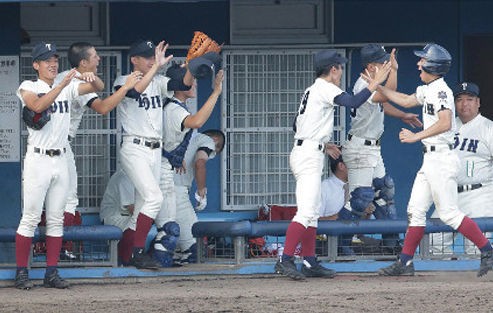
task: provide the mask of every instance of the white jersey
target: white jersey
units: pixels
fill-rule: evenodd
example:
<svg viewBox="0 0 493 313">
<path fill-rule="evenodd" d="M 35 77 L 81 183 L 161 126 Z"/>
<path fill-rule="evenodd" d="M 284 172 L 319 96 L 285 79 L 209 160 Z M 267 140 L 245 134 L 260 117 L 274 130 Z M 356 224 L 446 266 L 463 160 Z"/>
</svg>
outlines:
<svg viewBox="0 0 493 313">
<path fill-rule="evenodd" d="M 367 101 L 357 109 L 351 109 L 351 127 L 348 134 L 361 138 L 372 140 L 378 140 L 384 132 L 384 112 L 383 105 L 380 103 L 371 101 L 376 93 L 377 92 L 375 90 Z M 368 87 L 368 83 L 360 77 L 356 82 L 353 90 L 353 94 L 356 94 Z"/>
<path fill-rule="evenodd" d="M 329 142 L 332 136 L 334 121 L 334 107 L 337 106 L 334 102 L 334 98 L 344 92 L 339 87 L 321 78 L 317 78 L 313 84 L 306 89 L 300 104 L 297 117 L 295 122 L 296 130 L 295 139 L 300 140 L 310 140 L 321 143 Z"/>
<path fill-rule="evenodd" d="M 442 77 L 428 84 L 417 87 L 416 94 L 417 101 L 423 106 L 422 113 L 423 111 L 423 121 L 424 129 L 428 128 L 437 122 L 439 118 L 438 114 L 440 110 L 447 109 L 451 110 L 452 117 L 455 117 L 455 106 L 453 94 L 451 90 Z M 455 119 L 452 118 L 451 130 L 421 140 L 423 144 L 432 145 L 449 144 L 453 144 L 456 126 Z"/>
<path fill-rule="evenodd" d="M 61 149 L 66 147 L 68 143 L 68 135 L 70 119 L 70 111 L 71 103 L 75 98 L 79 96 L 78 87 L 81 81 L 73 81 L 62 90 L 53 103 L 50 108 L 50 120 L 41 130 L 34 130 L 28 127 L 28 144 L 38 148 L 49 149 Z M 45 82 L 39 79 L 36 81 L 27 80 L 21 83 L 17 91 L 17 95 L 21 101 L 23 107 L 26 105 L 20 93 L 21 90 L 29 91 L 41 96 L 51 91 L 52 87 Z"/>
<path fill-rule="evenodd" d="M 213 139 L 209 136 L 204 134 L 199 133 L 191 138 L 189 145 L 185 154 L 184 160 L 186 164 L 186 173 L 182 174 L 175 173 L 174 180 L 176 186 L 184 186 L 190 188 L 193 180 L 195 176 L 195 158 L 197 151 L 201 150 L 207 153 L 209 157 L 209 160 L 215 157 L 215 144 Z"/>
<path fill-rule="evenodd" d="M 94 99 L 98 98 L 98 95 L 94 92 L 83 95 L 81 95 L 72 101 L 71 110 L 71 115 L 69 132 L 69 136 L 73 138 L 75 137 L 78 129 L 80 125 L 83 115 L 90 105 Z M 54 85 L 58 85 L 69 72 L 69 69 L 57 75 Z M 77 73 L 79 76 L 80 74 L 78 71 Z M 79 79 L 74 78 L 75 81 Z"/>
<path fill-rule="evenodd" d="M 458 127 L 458 133 L 455 138 L 455 147 L 461 162 L 458 178 L 458 185 L 464 185 L 491 182 L 493 182 L 493 122 L 479 114 L 472 120 L 463 125 L 459 118 L 456 119 Z"/>
<path fill-rule="evenodd" d="M 170 102 L 165 106 L 163 111 L 164 119 L 163 146 L 165 150 L 169 152 L 176 148 L 183 140 L 186 134 L 190 129 L 184 127 L 183 122 L 186 117 L 190 115 L 189 111 L 176 102 L 180 102 L 176 98 L 172 98 Z"/>
<path fill-rule="evenodd" d="M 122 125 L 124 136 L 132 135 L 156 140 L 160 140 L 162 136 L 162 127 L 163 123 L 162 112 L 162 98 L 172 97 L 172 92 L 167 90 L 167 84 L 170 79 L 162 75 L 155 75 L 145 90 L 138 97 L 134 98 L 127 95 L 117 107 L 117 113 Z M 114 90 L 124 85 L 127 79 L 128 75 L 117 77 L 114 83 Z"/>
<path fill-rule="evenodd" d="M 122 169 L 113 174 L 108 183 L 101 202 L 100 219 L 103 220 L 115 216 L 128 216 L 129 213 L 125 206 L 135 204 L 135 187 Z"/>
<path fill-rule="evenodd" d="M 346 184 L 334 175 L 333 175 L 328 178 L 322 181 L 321 186 L 321 198 L 320 217 L 330 216 L 338 213 L 343 207 L 345 203 L 345 194 L 344 185 Z"/>
</svg>

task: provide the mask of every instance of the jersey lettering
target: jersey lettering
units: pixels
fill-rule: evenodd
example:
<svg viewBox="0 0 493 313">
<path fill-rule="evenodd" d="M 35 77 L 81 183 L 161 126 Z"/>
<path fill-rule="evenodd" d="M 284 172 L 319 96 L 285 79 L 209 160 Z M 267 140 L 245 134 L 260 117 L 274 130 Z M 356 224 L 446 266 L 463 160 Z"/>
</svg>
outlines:
<svg viewBox="0 0 493 313">
<path fill-rule="evenodd" d="M 426 103 L 425 108 L 424 106 L 424 111 L 425 113 L 430 115 L 434 115 L 435 113 L 434 105 L 431 103 Z"/>
<path fill-rule="evenodd" d="M 308 100 L 308 99 L 310 92 L 311 91 L 307 91 L 304 95 L 302 99 L 302 101 L 299 110 L 299 115 L 304 114 Z"/>
<path fill-rule="evenodd" d="M 150 99 L 145 95 L 147 94 L 143 94 L 139 97 L 138 101 L 139 103 L 139 107 L 143 108 L 146 110 L 147 110 L 152 106 L 153 109 L 157 108 L 161 108 L 161 100 L 159 96 L 151 96 Z"/>
<path fill-rule="evenodd" d="M 64 101 L 55 101 L 51 107 L 51 113 L 56 113 L 57 111 L 60 113 L 68 113 L 69 111 L 69 104 L 68 100 L 64 100 Z"/>
<path fill-rule="evenodd" d="M 467 152 L 476 153 L 477 153 L 478 143 L 479 145 L 479 140 L 475 139 L 472 139 L 464 138 L 461 143 L 459 143 L 459 139 L 456 135 L 455 139 L 454 148 L 455 148 L 460 145 L 460 146 L 459 150 L 462 151 L 466 150 Z M 467 146 L 467 151 L 466 149 Z"/>
</svg>

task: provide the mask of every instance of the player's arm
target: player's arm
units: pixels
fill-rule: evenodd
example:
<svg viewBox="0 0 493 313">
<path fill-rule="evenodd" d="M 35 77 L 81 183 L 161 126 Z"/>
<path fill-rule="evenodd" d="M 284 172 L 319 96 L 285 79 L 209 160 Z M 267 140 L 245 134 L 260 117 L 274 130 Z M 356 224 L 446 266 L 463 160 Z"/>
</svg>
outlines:
<svg viewBox="0 0 493 313">
<path fill-rule="evenodd" d="M 421 127 L 423 126 L 417 114 L 405 112 L 395 107 L 391 104 L 387 102 L 383 102 L 382 105 L 383 105 L 384 113 L 387 115 L 400 119 L 405 123 L 409 125 L 414 128 L 417 127 Z"/>
<path fill-rule="evenodd" d="M 195 171 L 195 180 L 197 188 L 197 192 L 202 198 L 206 193 L 206 163 L 209 157 L 206 152 L 202 150 L 198 150 L 195 157 L 194 169 Z"/>
<path fill-rule="evenodd" d="M 192 115 L 188 115 L 183 122 L 183 125 L 187 128 L 193 129 L 197 129 L 203 126 L 210 116 L 219 97 L 222 91 L 222 83 L 224 75 L 223 70 L 220 70 L 217 74 L 215 78 L 214 84 L 214 88 L 211 94 L 208 99 L 196 114 Z"/>
<path fill-rule="evenodd" d="M 71 81 L 76 75 L 76 70 L 72 69 L 62 80 L 59 84 L 55 86 L 47 93 L 40 97 L 35 93 L 31 91 L 21 89 L 19 92 L 26 106 L 31 110 L 37 113 L 41 113 L 50 107 L 61 92 Z"/>
<path fill-rule="evenodd" d="M 169 45 L 164 43 L 162 40 L 155 48 L 155 62 L 149 71 L 144 75 L 140 81 L 136 84 L 134 89 L 139 93 L 144 92 L 149 85 L 153 78 L 158 72 L 160 68 L 169 62 L 173 57 L 173 55 L 168 55 L 170 56 L 165 57 L 165 53 Z"/>
<path fill-rule="evenodd" d="M 418 99 L 417 98 L 415 94 L 409 95 L 393 90 L 384 86 L 379 86 L 378 85 L 377 90 L 385 96 L 389 100 L 397 104 L 402 107 L 409 108 L 419 105 Z"/>
<path fill-rule="evenodd" d="M 437 135 L 447 131 L 451 129 L 452 125 L 452 111 L 448 109 L 443 109 L 438 112 L 438 121 L 429 127 L 419 132 L 414 133 L 407 129 L 402 129 L 399 135 L 400 141 L 404 143 L 413 143 L 423 139 Z"/>
<path fill-rule="evenodd" d="M 96 98 L 90 105 L 91 108 L 97 112 L 104 115 L 114 109 L 125 97 L 128 92 L 133 89 L 138 82 L 142 79 L 142 73 L 139 71 L 135 71 L 128 75 L 124 85 L 119 88 L 110 96 L 104 99 Z"/>
<path fill-rule="evenodd" d="M 80 75 L 75 77 L 77 78 L 86 82 L 87 83 L 79 84 L 78 89 L 79 95 L 83 95 L 88 93 L 95 92 L 103 91 L 105 86 L 103 81 L 96 75 L 92 72 L 85 72 Z"/>
</svg>

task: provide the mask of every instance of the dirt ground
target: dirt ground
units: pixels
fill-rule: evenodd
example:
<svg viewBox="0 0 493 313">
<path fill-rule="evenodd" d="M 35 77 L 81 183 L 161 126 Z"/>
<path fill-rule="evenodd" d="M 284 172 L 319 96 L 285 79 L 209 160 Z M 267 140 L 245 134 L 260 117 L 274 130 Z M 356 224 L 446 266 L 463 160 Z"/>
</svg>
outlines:
<svg viewBox="0 0 493 313">
<path fill-rule="evenodd" d="M 154 278 L 91 280 L 71 280 L 72 286 L 67 290 L 58 290 L 43 288 L 40 281 L 36 281 L 37 286 L 33 290 L 23 291 L 8 287 L 0 287 L 0 312 L 64 312 L 69 313 L 96 312 L 220 312 L 224 313 L 235 312 L 345 312 L 418 312 L 422 313 L 459 312 L 493 312 L 493 275 L 478 279 L 473 272 L 460 273 L 454 272 L 432 273 L 421 273 L 413 277 L 380 277 L 374 274 L 342 274 L 333 279 L 314 279 L 298 282 L 276 275 L 206 276 L 164 277 Z"/>
</svg>

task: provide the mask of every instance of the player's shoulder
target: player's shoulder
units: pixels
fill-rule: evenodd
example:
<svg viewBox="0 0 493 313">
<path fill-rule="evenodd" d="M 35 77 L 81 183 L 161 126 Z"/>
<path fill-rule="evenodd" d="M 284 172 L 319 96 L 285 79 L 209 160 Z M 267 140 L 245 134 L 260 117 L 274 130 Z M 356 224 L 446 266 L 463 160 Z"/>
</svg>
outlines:
<svg viewBox="0 0 493 313">
<path fill-rule="evenodd" d="M 359 77 L 356 81 L 353 88 L 354 93 L 356 93 L 365 88 L 369 85 L 368 84 L 363 78 Z"/>
</svg>

